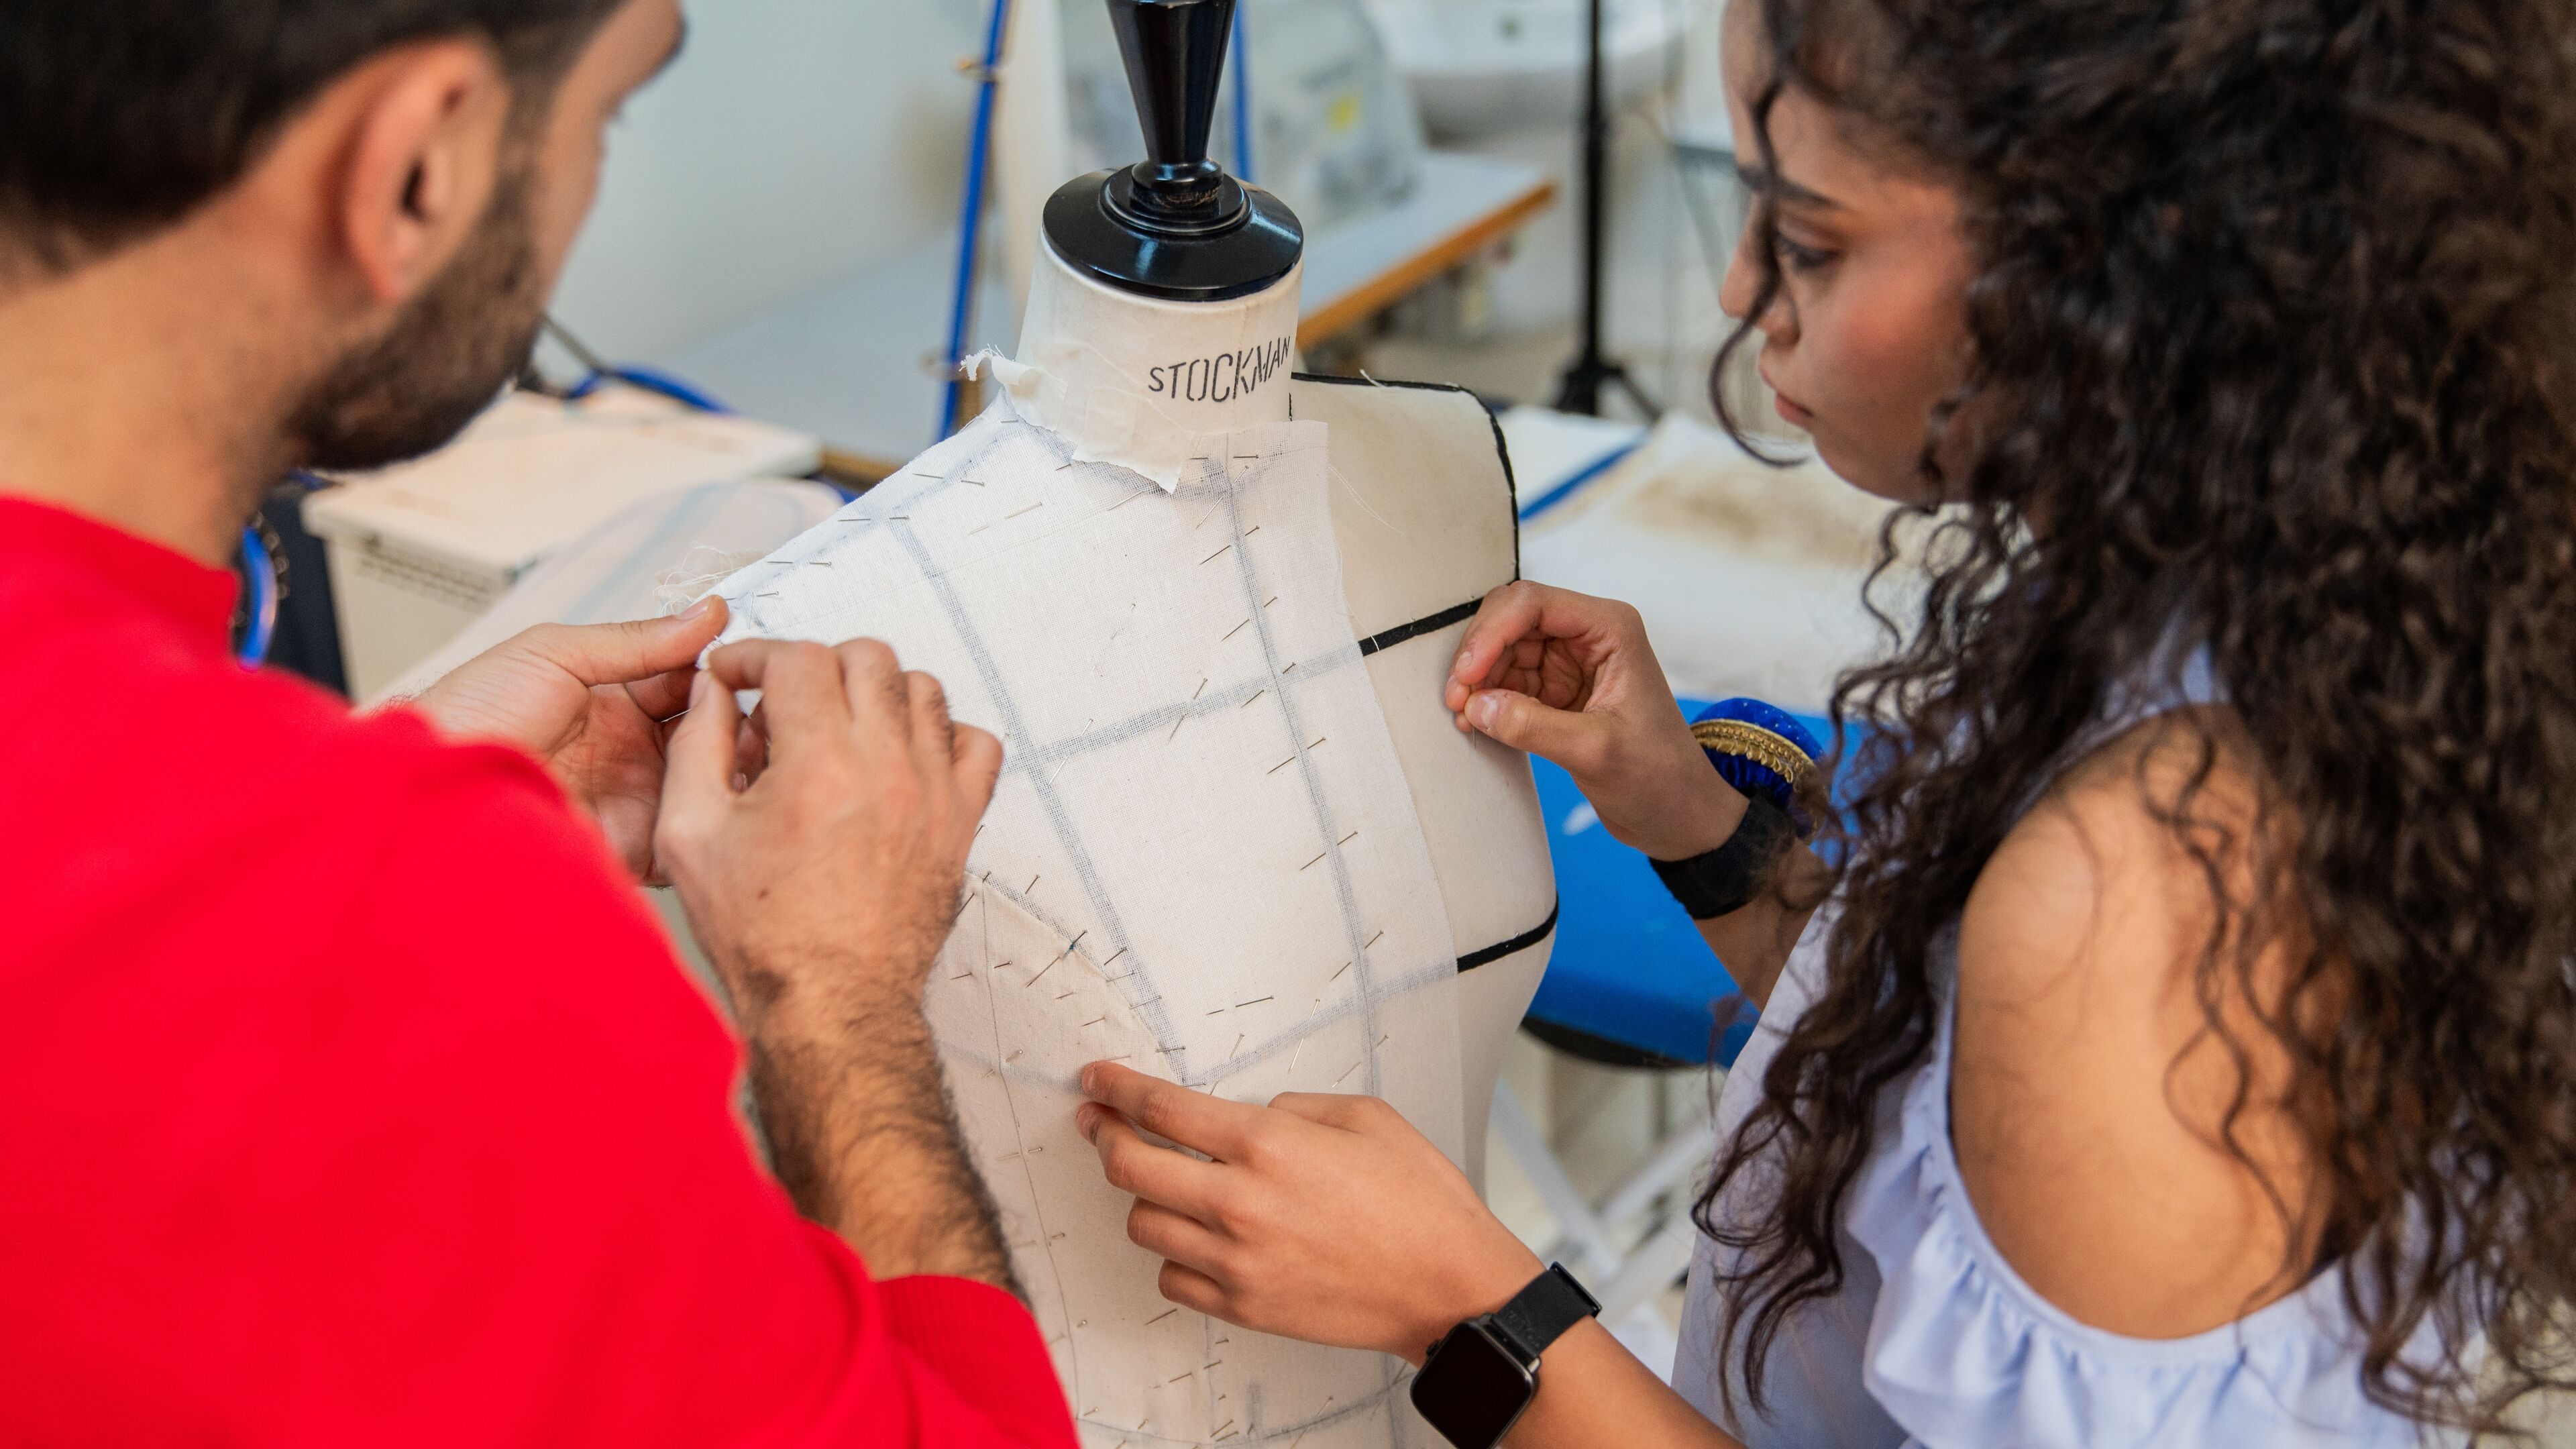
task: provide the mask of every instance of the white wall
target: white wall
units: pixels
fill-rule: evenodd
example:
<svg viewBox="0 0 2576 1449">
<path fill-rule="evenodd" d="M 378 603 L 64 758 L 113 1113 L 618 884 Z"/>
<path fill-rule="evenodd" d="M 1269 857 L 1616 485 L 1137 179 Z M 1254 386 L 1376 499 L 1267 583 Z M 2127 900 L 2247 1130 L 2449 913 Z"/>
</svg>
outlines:
<svg viewBox="0 0 2576 1449">
<path fill-rule="evenodd" d="M 672 71 L 633 101 L 615 130 L 600 203 L 557 296 L 557 314 L 597 349 L 617 359 L 661 355 L 871 263 L 954 220 L 975 88 L 954 64 L 981 48 L 982 0 L 693 0 L 688 50 Z"/>
</svg>

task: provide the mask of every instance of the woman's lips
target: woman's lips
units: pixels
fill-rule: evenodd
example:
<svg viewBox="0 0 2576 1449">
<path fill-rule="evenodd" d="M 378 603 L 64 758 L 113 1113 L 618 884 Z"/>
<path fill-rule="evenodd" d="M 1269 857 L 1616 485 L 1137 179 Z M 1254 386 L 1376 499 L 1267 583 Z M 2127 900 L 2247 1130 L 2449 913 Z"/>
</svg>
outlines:
<svg viewBox="0 0 2576 1449">
<path fill-rule="evenodd" d="M 1776 410 L 1782 418 L 1793 426 L 1803 429 L 1809 428 L 1813 420 L 1813 413 L 1794 401 L 1773 382 L 1766 368 L 1757 366 L 1757 372 L 1774 396 Z"/>
</svg>

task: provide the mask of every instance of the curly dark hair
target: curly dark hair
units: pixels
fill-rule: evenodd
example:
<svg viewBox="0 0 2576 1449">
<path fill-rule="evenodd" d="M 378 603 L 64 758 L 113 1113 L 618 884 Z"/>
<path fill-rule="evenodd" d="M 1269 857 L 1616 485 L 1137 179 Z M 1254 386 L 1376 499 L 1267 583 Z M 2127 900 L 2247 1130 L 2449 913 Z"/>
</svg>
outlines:
<svg viewBox="0 0 2576 1449">
<path fill-rule="evenodd" d="M 1771 68 L 1750 138 L 1770 167 L 1769 112 L 1787 87 L 1834 107 L 1858 142 L 1956 188 L 1978 269 L 1968 292 L 1969 379 L 1936 410 L 1920 465 L 1927 495 L 1949 499 L 1921 612 L 1891 658 L 1842 679 L 1833 714 L 1874 731 L 1856 754 L 1826 981 L 1784 1041 L 1694 1216 L 1727 1250 L 1725 1339 L 1761 1409 L 1762 1364 L 1791 1312 L 1844 1283 L 1837 1227 L 1886 1087 L 1926 1058 L 1940 1000 L 1931 951 L 2025 803 L 2105 715 L 2112 689 L 2171 667 L 2175 630 L 2204 648 L 2233 717 L 2201 727 L 2199 778 L 2156 810 L 2204 872 L 2221 921 L 2194 968 L 2207 1033 L 2248 1075 L 2247 1021 L 2291 1064 L 2289 1107 L 2315 1178 L 2298 1203 L 2272 1192 L 2295 1247 L 2283 1284 L 2332 1268 L 2365 1339 L 2362 1377 L 2371 1400 L 2425 1425 L 2495 1430 L 2523 1393 L 2570 1382 L 2560 1325 L 2576 1294 L 2576 485 L 2576 9 L 2563 0 L 1745 0 L 1758 5 Z M 2254 776 L 2259 826 L 2230 834 L 2202 791 L 2223 758 Z M 1766 280 L 1755 319 L 1781 294 L 1768 207 L 1756 208 Z M 2239 1085 L 2224 1140 L 2252 1168 L 2235 1130 L 2251 1092 Z M 1766 1211 L 1717 1210 L 1730 1187 L 1756 1193 Z M 2287 967 L 2258 987 L 2251 966 L 2261 951 Z"/>
</svg>

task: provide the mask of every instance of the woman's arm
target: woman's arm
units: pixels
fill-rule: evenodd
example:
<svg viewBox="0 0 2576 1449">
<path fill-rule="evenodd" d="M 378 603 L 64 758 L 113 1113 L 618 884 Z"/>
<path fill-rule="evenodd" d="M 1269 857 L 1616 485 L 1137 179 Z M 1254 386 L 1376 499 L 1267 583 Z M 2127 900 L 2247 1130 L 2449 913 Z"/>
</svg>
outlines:
<svg viewBox="0 0 2576 1449">
<path fill-rule="evenodd" d="M 1460 727 L 1545 758 L 1567 770 L 1613 836 L 1656 860 L 1684 860 L 1724 845 L 1743 818 L 1748 802 L 1711 768 L 1676 701 L 1633 606 L 1520 581 L 1490 593 L 1460 646 L 1445 693 Z M 1814 909 L 1813 903 L 1824 868 L 1802 845 L 1782 861 L 1776 889 L 1728 916 L 1698 923 L 1702 934 L 1748 998 L 1761 1008 Z"/>
<path fill-rule="evenodd" d="M 1081 1127 L 1100 1152 L 1108 1181 L 1139 1198 L 1128 1223 L 1131 1239 L 1166 1259 L 1159 1282 L 1166 1299 L 1249 1328 L 1320 1343 L 1388 1351 L 1419 1366 L 1437 1339 L 1460 1322 L 1498 1309 L 1542 1270 L 1544 1264 L 1484 1207 L 1463 1174 L 1389 1106 L 1373 1098 L 1291 1093 L 1266 1108 L 1224 1101 L 1107 1062 L 1085 1069 Z M 1589 1319 L 1544 1352 L 1538 1395 L 1507 1441 L 1515 1449 L 1633 1449 L 1642 1444 L 1740 1449 Z M 1156 1146 L 1144 1133 L 1206 1156 Z"/>
</svg>

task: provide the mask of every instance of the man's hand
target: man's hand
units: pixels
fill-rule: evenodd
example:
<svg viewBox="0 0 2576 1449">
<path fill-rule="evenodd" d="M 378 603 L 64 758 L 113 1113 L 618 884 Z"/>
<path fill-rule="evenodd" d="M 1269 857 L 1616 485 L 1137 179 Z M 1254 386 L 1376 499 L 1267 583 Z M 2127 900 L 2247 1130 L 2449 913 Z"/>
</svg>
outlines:
<svg viewBox="0 0 2576 1449">
<path fill-rule="evenodd" d="M 697 657 L 726 626 L 726 605 L 713 595 L 676 618 L 591 626 L 546 625 L 530 630 L 463 664 L 411 703 L 451 737 L 494 741 L 522 748 L 543 762 L 569 796 L 598 822 L 619 856 L 639 879 L 658 880 L 652 841 L 664 777 L 667 721 L 687 706 Z"/>
<path fill-rule="evenodd" d="M 1506 745 L 1542 756 L 1567 770 L 1614 837 L 1656 859 L 1681 860 L 1715 849 L 1733 835 L 1747 804 L 1710 766 L 1677 705 L 1633 606 L 1521 581 L 1488 594 L 1459 649 L 1445 693 L 1460 730 L 1480 732 Z"/>
<path fill-rule="evenodd" d="M 670 745 L 670 783 L 657 843 L 700 938 L 748 1021 L 827 1031 L 852 1014 L 918 1004 L 925 975 L 953 924 L 968 848 L 997 781 L 1002 750 L 991 734 L 952 722 L 938 681 L 903 670 L 882 643 L 860 639 L 833 649 L 810 643 L 752 640 L 714 654 Z M 744 783 L 736 690 L 761 690 L 766 766 Z"/>
<path fill-rule="evenodd" d="M 1540 1272 L 1540 1262 L 1483 1204 L 1459 1169 L 1385 1102 L 1367 1097 L 1289 1092 L 1265 1108 L 1229 1102 L 1110 1063 L 1095 1063 L 1083 1071 L 1082 1087 L 1095 1101 L 1078 1109 L 1078 1124 L 1099 1151 L 1109 1183 L 1139 1199 L 1128 1218 L 1130 1239 L 1166 1260 L 1159 1283 L 1166 1299 L 1256 1330 L 1330 1345 L 1374 1349 L 1421 1362 L 1434 1342 L 1458 1322 L 1497 1309 Z M 1154 1146 L 1139 1130 L 1185 1148 Z"/>
<path fill-rule="evenodd" d="M 1002 750 L 991 734 L 951 722 L 940 685 L 926 674 L 904 672 L 886 645 L 861 639 L 833 649 L 810 643 L 752 640 L 712 654 L 672 741 L 657 852 L 680 892 L 693 928 L 731 993 L 750 1047 L 754 1095 L 781 1179 L 805 1214 L 843 1234 L 882 1277 L 942 1272 L 1011 1286 L 1008 1262 L 989 1202 L 962 1149 L 921 1007 L 925 978 L 955 919 L 968 849 L 997 782 Z M 734 693 L 761 690 L 760 729 L 748 732 Z"/>
</svg>

